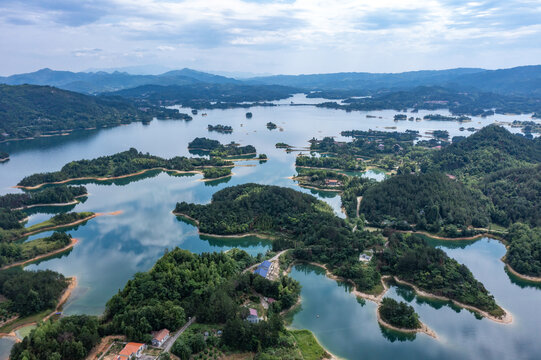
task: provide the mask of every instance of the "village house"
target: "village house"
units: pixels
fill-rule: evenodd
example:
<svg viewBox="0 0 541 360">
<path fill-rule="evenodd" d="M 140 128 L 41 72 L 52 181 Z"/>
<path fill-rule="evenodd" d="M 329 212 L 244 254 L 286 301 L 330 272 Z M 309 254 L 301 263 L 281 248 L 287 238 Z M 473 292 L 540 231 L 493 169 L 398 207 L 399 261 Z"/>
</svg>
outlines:
<svg viewBox="0 0 541 360">
<path fill-rule="evenodd" d="M 372 258 L 373 254 L 373 250 L 368 250 L 360 254 L 359 259 L 359 261 L 364 262 L 369 262 Z"/>
<path fill-rule="evenodd" d="M 162 346 L 165 341 L 170 337 L 170 333 L 169 330 L 165 329 L 161 329 L 160 331 L 154 333 L 153 335 L 152 344 L 153 346 L 158 347 Z"/>
<path fill-rule="evenodd" d="M 141 358 L 142 353 L 146 348 L 146 344 L 138 343 L 131 342 L 126 344 L 124 348 L 121 350 L 116 359 L 117 360 L 128 360 L 133 358 L 133 357 L 137 358 Z"/>
<path fill-rule="evenodd" d="M 257 310 L 252 308 L 249 308 L 249 314 L 246 318 L 246 322 L 247 321 L 254 324 L 259 322 L 260 321 Z"/>
<path fill-rule="evenodd" d="M 265 260 L 255 269 L 254 273 L 263 277 L 266 278 L 268 274 L 271 267 L 272 263 L 266 260 Z"/>
<path fill-rule="evenodd" d="M 342 185 L 340 181 L 335 179 L 325 179 L 325 185 L 328 186 L 340 186 Z"/>
</svg>

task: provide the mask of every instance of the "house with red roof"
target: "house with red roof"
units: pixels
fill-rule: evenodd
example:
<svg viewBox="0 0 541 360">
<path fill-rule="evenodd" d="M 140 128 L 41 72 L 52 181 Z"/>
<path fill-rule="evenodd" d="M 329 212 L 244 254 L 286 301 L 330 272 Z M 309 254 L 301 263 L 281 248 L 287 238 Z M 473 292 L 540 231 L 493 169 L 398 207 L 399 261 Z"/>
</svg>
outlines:
<svg viewBox="0 0 541 360">
<path fill-rule="evenodd" d="M 257 310 L 252 308 L 249 308 L 249 313 L 247 317 L 246 316 L 246 321 L 250 322 L 251 323 L 257 323 L 260 321 Z"/>
<path fill-rule="evenodd" d="M 133 358 L 133 357 L 137 358 L 141 357 L 142 353 L 146 349 L 146 345 L 142 343 L 137 343 L 131 342 L 126 344 L 124 348 L 121 350 L 116 359 L 117 360 L 128 360 Z"/>
<path fill-rule="evenodd" d="M 170 333 L 168 329 L 161 329 L 160 331 L 153 333 L 152 345 L 156 347 L 158 347 L 162 346 L 165 341 L 170 337 Z"/>
</svg>

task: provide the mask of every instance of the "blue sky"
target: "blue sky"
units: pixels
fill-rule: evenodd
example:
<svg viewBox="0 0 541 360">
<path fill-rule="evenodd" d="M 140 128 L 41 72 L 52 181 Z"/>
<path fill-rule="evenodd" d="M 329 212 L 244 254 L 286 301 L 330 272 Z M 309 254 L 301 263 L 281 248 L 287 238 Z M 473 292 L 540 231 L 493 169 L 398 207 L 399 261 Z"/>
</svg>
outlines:
<svg viewBox="0 0 541 360">
<path fill-rule="evenodd" d="M 216 71 L 295 74 L 349 71 L 396 72 L 412 70 L 466 67 L 500 68 L 541 63 L 541 0 L 460 1 L 454 0 L 211 0 L 0 0 L 0 75 L 33 71 L 45 67 L 78 71 L 90 68 L 106 68 L 154 64 L 164 68 L 177 68 L 189 67 L 201 70 Z"/>
</svg>

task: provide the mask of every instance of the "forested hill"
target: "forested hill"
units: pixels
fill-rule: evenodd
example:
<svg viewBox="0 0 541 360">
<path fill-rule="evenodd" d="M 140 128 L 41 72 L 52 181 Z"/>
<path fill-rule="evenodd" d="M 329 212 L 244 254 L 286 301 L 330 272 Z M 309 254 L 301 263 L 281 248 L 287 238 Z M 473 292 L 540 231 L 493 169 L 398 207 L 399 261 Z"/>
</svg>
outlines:
<svg viewBox="0 0 541 360">
<path fill-rule="evenodd" d="M 367 220 L 373 223 L 407 229 L 414 223 L 417 228 L 437 233 L 441 230 L 440 226 L 466 227 L 472 225 L 476 227 L 487 226 L 490 220 L 490 203 L 480 191 L 471 189 L 441 173 L 430 173 L 426 174 L 416 174 L 398 175 L 369 188 L 364 194 L 359 210 L 365 215 Z"/>
<path fill-rule="evenodd" d="M 249 102 L 259 102 L 276 100 L 288 98 L 294 93 L 302 91 L 289 87 L 274 85 L 258 85 L 232 84 L 200 83 L 198 84 L 161 86 L 159 85 L 145 85 L 130 89 L 121 90 L 116 92 L 108 93 L 106 95 L 115 95 L 139 101 L 143 101 L 153 104 L 181 104 L 187 106 L 198 107 L 198 105 L 203 105 L 210 108 L 211 102 L 232 103 Z"/>
<path fill-rule="evenodd" d="M 466 174 L 470 176 L 482 176 L 500 170 L 523 165 L 541 163 L 541 141 L 528 139 L 520 135 L 515 135 L 500 126 L 491 125 L 484 128 L 460 142 L 454 143 L 434 155 L 433 164 L 425 164 L 426 169 L 439 170 L 456 174 Z"/>
<path fill-rule="evenodd" d="M 138 121 L 149 121 L 155 116 L 163 117 L 188 118 L 185 114 L 165 109 L 145 108 L 142 112 L 130 101 L 116 97 L 98 97 L 85 95 L 48 86 L 24 85 L 13 86 L 0 84 L 0 137 L 4 139 L 30 137 L 67 130 L 100 127 L 108 127 Z"/>
</svg>

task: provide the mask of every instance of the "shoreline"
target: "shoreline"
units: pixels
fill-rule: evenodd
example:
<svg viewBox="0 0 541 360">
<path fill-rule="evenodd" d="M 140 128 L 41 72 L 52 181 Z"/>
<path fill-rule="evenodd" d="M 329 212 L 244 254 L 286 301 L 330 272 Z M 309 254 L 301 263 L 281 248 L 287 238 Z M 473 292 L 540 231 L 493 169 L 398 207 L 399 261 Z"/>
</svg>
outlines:
<svg viewBox="0 0 541 360">
<path fill-rule="evenodd" d="M 383 276 L 381 278 L 383 289 L 378 295 L 375 295 L 362 292 L 356 289 L 356 286 L 352 280 L 342 278 L 331 273 L 325 265 L 313 262 L 309 262 L 295 261 L 290 265 L 286 271 L 286 274 L 290 272 L 293 266 L 297 263 L 305 263 L 319 267 L 324 269 L 328 278 L 335 281 L 347 282 L 353 286 L 351 293 L 356 296 L 373 302 L 377 305 L 376 310 L 376 316 L 379 324 L 389 329 L 405 333 L 423 333 L 437 340 L 438 338 L 437 334 L 420 320 L 421 327 L 416 329 L 409 329 L 396 327 L 384 321 L 379 314 L 379 308 L 383 298 L 389 289 L 385 281 L 392 279 L 389 275 Z"/>
<path fill-rule="evenodd" d="M 232 172 L 228 175 L 227 175 L 215 178 L 207 178 L 199 179 L 199 181 L 206 182 L 212 181 L 219 180 L 231 177 L 236 174 Z"/>
<path fill-rule="evenodd" d="M 43 254 L 42 254 L 30 259 L 24 260 L 3 266 L 0 270 L 1 271 L 6 270 L 10 268 L 19 266 L 23 266 L 30 263 L 61 253 L 71 249 L 80 241 L 76 238 L 72 238 L 69 244 L 66 246 L 62 248 Z"/>
<path fill-rule="evenodd" d="M 541 283 L 541 277 L 537 277 L 526 275 L 524 275 L 518 272 L 509 265 L 505 260 L 506 256 L 505 256 L 501 258 L 501 260 L 505 265 L 507 270 L 514 275 L 523 280 L 535 283 Z"/>
<path fill-rule="evenodd" d="M 120 210 L 116 211 L 107 213 L 94 213 L 94 214 L 82 219 L 78 220 L 75 221 L 71 223 L 63 224 L 47 227 L 26 233 L 23 234 L 19 237 L 16 239 L 18 240 L 25 237 L 43 232 L 44 232 L 60 228 L 75 226 L 92 219 L 101 216 L 108 216 L 106 215 L 115 216 L 120 214 L 123 212 Z"/>
<path fill-rule="evenodd" d="M 78 198 L 85 197 L 89 196 L 88 192 L 87 194 L 80 195 L 75 197 L 73 201 L 66 203 L 58 203 L 40 204 L 36 204 L 28 205 L 13 209 L 14 210 L 21 210 L 28 209 L 36 207 L 60 207 L 74 205 L 78 204 L 80 201 L 76 199 Z"/>
<path fill-rule="evenodd" d="M 67 301 L 71 295 L 73 291 L 77 286 L 78 283 L 76 275 L 68 278 L 69 282 L 68 286 L 66 288 L 62 293 L 54 310 L 45 316 L 39 321 L 44 322 L 50 319 L 54 315 L 61 310 L 63 306 Z M 29 326 L 33 325 L 37 325 L 37 321 L 32 320 L 28 322 L 18 325 L 14 328 L 8 333 L 0 333 L 0 338 L 7 337 L 11 337 L 15 338 L 15 342 L 20 342 L 22 341 L 16 333 L 20 329 Z"/>
<path fill-rule="evenodd" d="M 486 318 L 495 322 L 505 324 L 512 324 L 513 320 L 512 314 L 504 308 L 500 307 L 504 312 L 505 314 L 500 318 L 492 315 L 487 312 L 470 305 L 465 304 L 460 302 L 453 299 L 448 298 L 444 296 L 435 295 L 427 292 L 420 289 L 415 285 L 405 281 L 399 279 L 395 276 L 393 276 L 394 281 L 395 281 L 399 284 L 411 287 L 416 293 L 419 296 L 427 298 L 445 301 L 449 301 L 458 306 L 462 308 L 470 310 L 476 312 L 485 318 Z"/>
<path fill-rule="evenodd" d="M 165 172 L 179 174 L 186 174 L 190 173 L 195 174 L 199 174 L 203 175 L 203 171 L 199 170 L 176 170 L 159 167 L 158 168 L 154 168 L 142 170 L 134 173 L 112 177 L 101 177 L 99 176 L 89 177 L 71 178 L 59 181 L 53 182 L 47 182 L 36 185 L 30 186 L 16 185 L 11 187 L 26 190 L 35 190 L 47 185 L 55 185 L 64 184 L 76 181 L 83 181 L 87 180 L 100 181 L 105 181 L 128 178 L 144 174 L 147 172 L 159 170 Z M 222 166 L 215 166 L 220 169 Z M 206 168 L 214 168 L 213 166 Z M 222 167 L 232 167 L 230 166 L 224 166 Z"/>
<path fill-rule="evenodd" d="M 234 238 L 255 237 L 267 240 L 273 240 L 276 238 L 272 235 L 264 235 L 264 234 L 249 232 L 251 233 L 233 234 L 229 234 L 225 235 L 206 233 L 199 231 L 199 221 L 183 213 L 172 211 L 175 216 L 179 216 L 189 220 L 193 222 L 197 225 L 198 229 L 198 235 L 205 236 L 215 238 Z"/>
</svg>

